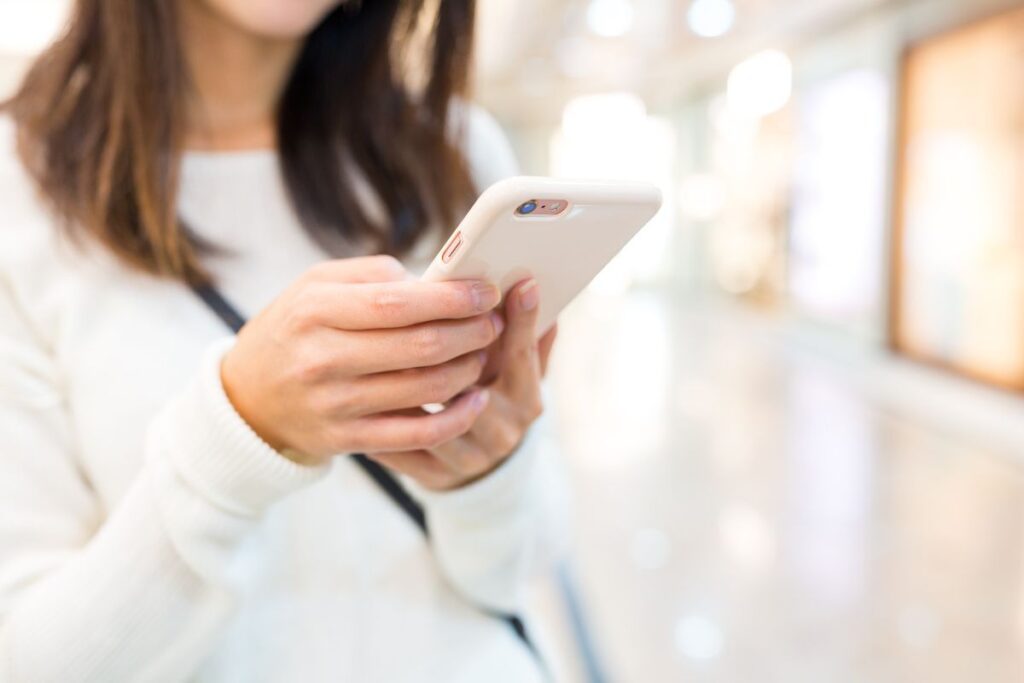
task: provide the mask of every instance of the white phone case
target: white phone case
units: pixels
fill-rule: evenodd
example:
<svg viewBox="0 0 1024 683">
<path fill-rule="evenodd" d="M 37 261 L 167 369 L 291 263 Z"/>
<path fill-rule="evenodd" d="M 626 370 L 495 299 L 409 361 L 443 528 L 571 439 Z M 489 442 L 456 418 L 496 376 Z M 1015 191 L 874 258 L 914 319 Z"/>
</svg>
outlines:
<svg viewBox="0 0 1024 683">
<path fill-rule="evenodd" d="M 498 182 L 483 192 L 422 277 L 428 281 L 486 279 L 496 283 L 504 294 L 516 283 L 531 276 L 537 280 L 541 297 L 537 333 L 542 334 L 553 324 L 561 311 L 658 211 L 661 205 L 661 191 L 651 184 L 614 181 L 574 181 L 535 177 L 515 177 Z M 515 212 L 524 202 L 536 199 L 565 200 L 569 204 L 558 216 L 522 216 Z"/>
</svg>

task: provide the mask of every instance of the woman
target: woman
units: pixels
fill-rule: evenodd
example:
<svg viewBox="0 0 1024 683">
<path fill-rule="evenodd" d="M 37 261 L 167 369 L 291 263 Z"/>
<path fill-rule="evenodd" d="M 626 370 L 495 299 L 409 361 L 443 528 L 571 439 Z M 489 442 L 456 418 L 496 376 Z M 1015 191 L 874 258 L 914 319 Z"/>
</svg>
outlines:
<svg viewBox="0 0 1024 683">
<path fill-rule="evenodd" d="M 499 313 L 497 289 L 487 282 L 420 284 L 386 254 L 422 263 L 481 186 L 506 173 L 508 152 L 484 118 L 451 104 L 465 86 L 473 15 L 473 0 L 368 0 L 362 4 L 329 0 L 80 0 L 66 35 L 36 61 L 0 122 L 0 677 L 3 681 L 202 681 L 536 680 L 538 665 L 505 623 L 485 611 L 514 611 L 519 584 L 541 540 L 536 461 L 525 435 L 540 413 L 539 384 L 553 335 L 536 344 L 531 333 L 539 294 L 533 282 L 519 283 Z M 363 452 L 400 475 L 427 513 L 431 544 L 345 454 Z M 192 290 L 212 286 L 251 320 L 235 340 Z M 419 408 L 445 402 L 440 413 Z"/>
</svg>

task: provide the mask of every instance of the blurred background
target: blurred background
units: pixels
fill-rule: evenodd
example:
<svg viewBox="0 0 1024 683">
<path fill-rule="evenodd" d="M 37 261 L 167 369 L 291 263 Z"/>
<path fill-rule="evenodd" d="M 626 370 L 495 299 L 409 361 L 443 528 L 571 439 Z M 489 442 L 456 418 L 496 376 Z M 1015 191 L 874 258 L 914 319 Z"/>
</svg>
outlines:
<svg viewBox="0 0 1024 683">
<path fill-rule="evenodd" d="M 538 582 L 533 596 L 538 630 L 560 681 L 1024 681 L 1024 118 L 1024 1 L 987 0 L 480 0 L 476 97 L 504 126 L 529 174 L 648 179 L 664 189 L 665 209 L 565 314 L 551 379 L 555 425 L 547 445 L 562 454 L 572 487 L 571 600 L 556 582 Z M 0 0 L 0 95 L 11 91 L 30 57 L 58 31 L 67 10 L 65 0 Z M 580 623 L 588 625 L 589 642 L 577 643 Z"/>
</svg>

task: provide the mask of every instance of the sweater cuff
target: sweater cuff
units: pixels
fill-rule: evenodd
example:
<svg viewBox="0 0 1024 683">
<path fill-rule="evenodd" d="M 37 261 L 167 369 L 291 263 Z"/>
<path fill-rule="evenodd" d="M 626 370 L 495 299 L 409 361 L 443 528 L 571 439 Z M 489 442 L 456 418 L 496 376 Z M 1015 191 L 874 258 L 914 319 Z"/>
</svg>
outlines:
<svg viewBox="0 0 1024 683">
<path fill-rule="evenodd" d="M 238 514 L 254 516 L 279 499 L 316 481 L 328 471 L 330 465 L 310 466 L 301 465 L 284 457 L 263 441 L 234 409 L 223 388 L 220 371 L 221 359 L 234 343 L 234 337 L 217 342 L 206 353 L 199 375 L 186 392 L 175 401 L 166 415 L 164 435 L 170 441 L 168 451 L 172 465 L 184 481 L 218 506 Z"/>
</svg>

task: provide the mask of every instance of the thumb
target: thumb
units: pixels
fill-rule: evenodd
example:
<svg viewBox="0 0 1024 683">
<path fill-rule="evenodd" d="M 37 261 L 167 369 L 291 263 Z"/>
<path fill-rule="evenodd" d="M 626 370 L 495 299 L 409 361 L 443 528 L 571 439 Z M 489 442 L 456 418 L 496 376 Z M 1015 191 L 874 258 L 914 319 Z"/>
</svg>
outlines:
<svg viewBox="0 0 1024 683">
<path fill-rule="evenodd" d="M 536 345 L 535 330 L 539 306 L 539 289 L 535 279 L 531 278 L 516 285 L 510 292 L 506 301 L 506 320 L 508 327 L 504 336 L 505 348 L 513 353 L 520 353 L 524 351 L 533 351 Z"/>
</svg>

